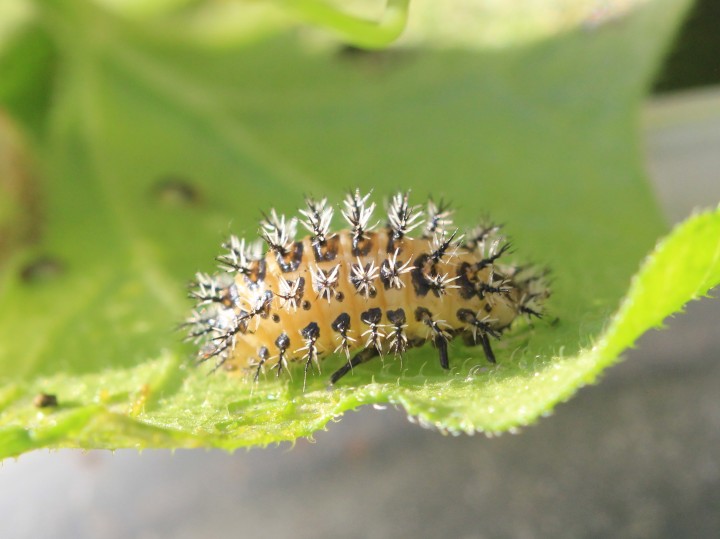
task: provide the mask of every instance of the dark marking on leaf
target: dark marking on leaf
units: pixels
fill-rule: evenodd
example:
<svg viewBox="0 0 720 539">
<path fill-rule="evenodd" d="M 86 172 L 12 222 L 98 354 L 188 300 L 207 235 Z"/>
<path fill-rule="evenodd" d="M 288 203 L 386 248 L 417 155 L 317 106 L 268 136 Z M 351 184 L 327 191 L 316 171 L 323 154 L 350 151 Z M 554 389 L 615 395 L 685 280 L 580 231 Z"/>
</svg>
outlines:
<svg viewBox="0 0 720 539">
<path fill-rule="evenodd" d="M 168 207 L 179 207 L 196 206 L 202 203 L 202 197 L 199 190 L 187 179 L 179 175 L 170 174 L 157 180 L 152 189 L 152 194 L 156 201 L 161 204 Z"/>
<path fill-rule="evenodd" d="M 51 281 L 56 279 L 65 273 L 66 269 L 64 264 L 57 258 L 46 255 L 39 257 L 23 266 L 20 270 L 20 277 L 22 281 L 28 284 L 38 284 Z"/>
<path fill-rule="evenodd" d="M 56 407 L 58 404 L 58 400 L 56 396 L 57 395 L 44 393 L 40 393 L 34 397 L 33 401 L 33 405 L 38 408 L 43 408 Z"/>
</svg>

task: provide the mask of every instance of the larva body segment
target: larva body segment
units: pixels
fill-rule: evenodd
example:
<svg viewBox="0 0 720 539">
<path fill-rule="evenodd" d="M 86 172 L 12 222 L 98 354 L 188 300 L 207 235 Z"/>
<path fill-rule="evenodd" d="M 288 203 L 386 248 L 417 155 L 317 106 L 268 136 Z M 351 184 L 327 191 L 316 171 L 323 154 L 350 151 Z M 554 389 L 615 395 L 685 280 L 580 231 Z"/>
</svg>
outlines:
<svg viewBox="0 0 720 539">
<path fill-rule="evenodd" d="M 389 204 L 387 226 L 373 232 L 371 218 L 375 205 L 357 191 L 345 198 L 343 214 L 351 227 L 332 234 L 329 229 L 334 209 L 325 202 L 308 199 L 302 223 L 311 234 L 295 242 L 296 220 L 277 215 L 273 210 L 261 223 L 261 234 L 268 248 L 264 254 L 257 243 L 249 244 L 233 236 L 225 246 L 229 252 L 218 259 L 228 273 L 212 277 L 200 273 L 190 296 L 198 300 L 198 307 L 187 321 L 190 338 L 200 343 L 199 362 L 214 358 L 217 366 L 250 370 L 256 379 L 265 369 L 275 369 L 278 375 L 293 361 L 304 361 L 305 375 L 325 357 L 336 352 L 349 361 L 330 378 L 333 384 L 355 366 L 375 356 L 402 357 L 408 349 L 431 341 L 438 350 L 441 366 L 449 368 L 447 342 L 460 335 L 468 345 L 481 345 L 488 360 L 495 362 L 489 338 L 497 338 L 522 314 L 539 316 L 548 292 L 541 273 L 500 262 L 509 248 L 497 225 L 479 226 L 462 236 L 452 226 L 447 206 L 429 201 L 424 222 L 420 210 L 408 204 L 408 194 L 397 194 Z M 425 222 L 421 237 L 412 238 L 408 234 Z"/>
</svg>

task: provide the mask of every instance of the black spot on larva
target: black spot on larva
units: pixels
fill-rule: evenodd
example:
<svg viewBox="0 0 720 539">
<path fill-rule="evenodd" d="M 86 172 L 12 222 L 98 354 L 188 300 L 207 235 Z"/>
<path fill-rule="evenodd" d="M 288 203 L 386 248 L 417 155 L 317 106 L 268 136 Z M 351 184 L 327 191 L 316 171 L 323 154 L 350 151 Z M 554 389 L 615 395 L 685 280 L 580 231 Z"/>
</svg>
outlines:
<svg viewBox="0 0 720 539">
<path fill-rule="evenodd" d="M 336 258 L 339 250 L 339 237 L 335 236 L 326 240 L 324 244 L 313 244 L 313 249 L 315 260 L 316 262 L 331 261 Z"/>
<path fill-rule="evenodd" d="M 389 260 L 385 259 L 381 264 L 379 273 L 381 282 L 383 283 L 385 290 L 389 290 L 392 287 L 391 280 L 394 276 Z"/>
<path fill-rule="evenodd" d="M 320 333 L 320 328 L 316 322 L 310 322 L 307 326 L 300 331 L 301 335 L 304 339 L 309 340 L 315 341 L 319 337 Z"/>
<path fill-rule="evenodd" d="M 191 183 L 186 179 L 179 176 L 169 175 L 158 180 L 154 185 L 152 189 L 152 193 L 155 199 L 161 204 L 173 207 L 192 206 L 200 204 L 201 200 L 201 196 L 199 190 Z"/>
<path fill-rule="evenodd" d="M 401 279 L 401 274 L 404 273 L 404 264 L 402 260 L 397 260 L 396 256 L 392 256 L 392 263 L 390 258 L 384 260 L 380 267 L 380 278 L 386 291 L 392 288 L 400 289 L 403 285 Z M 400 254 L 401 250 L 397 252 Z"/>
<path fill-rule="evenodd" d="M 363 312 L 362 312 L 360 317 L 362 322 L 368 325 L 374 324 L 378 324 L 381 320 L 382 316 L 382 310 L 379 308 L 372 308 L 368 310 Z"/>
<path fill-rule="evenodd" d="M 305 289 L 305 282 L 306 282 L 304 277 L 300 276 L 297 280 L 298 284 L 298 288 L 296 296 L 296 299 L 299 300 L 303 297 Z"/>
<path fill-rule="evenodd" d="M 371 238 L 367 237 L 360 240 L 361 241 L 356 241 L 355 238 L 353 239 L 352 254 L 354 256 L 367 256 L 373 247 L 373 243 Z"/>
<path fill-rule="evenodd" d="M 279 376 L 286 365 L 286 352 L 290 345 L 290 339 L 286 333 L 283 333 L 275 340 L 275 344 L 279 350 L 279 354 L 277 362 L 275 366 L 277 369 L 277 376 Z M 256 379 L 258 374 L 256 373 Z"/>
<path fill-rule="evenodd" d="M 470 279 L 469 275 L 472 270 L 472 266 L 467 262 L 463 262 L 458 269 L 457 272 L 458 279 L 456 280 L 457 286 L 458 284 L 460 294 L 463 299 L 471 299 L 476 293 L 475 285 Z"/>
<path fill-rule="evenodd" d="M 343 293 L 339 291 L 335 294 L 335 299 L 339 302 L 343 302 L 345 297 Z"/>
<path fill-rule="evenodd" d="M 33 405 L 38 408 L 42 408 L 55 407 L 58 405 L 58 400 L 55 394 L 38 393 L 33 400 Z"/>
<path fill-rule="evenodd" d="M 389 337 L 390 340 L 389 349 L 397 355 L 401 356 L 408 350 L 408 341 L 407 336 L 404 332 L 406 318 L 405 311 L 401 308 L 394 310 L 389 310 L 386 312 L 386 316 L 393 326 L 393 330 Z"/>
<path fill-rule="evenodd" d="M 284 256 L 278 253 L 276 254 L 277 258 L 277 262 L 282 272 L 285 273 L 291 272 L 297 270 L 302 260 L 304 246 L 302 240 L 294 242 L 292 250 Z"/>
<path fill-rule="evenodd" d="M 275 341 L 275 345 L 277 346 L 279 350 L 284 351 L 288 348 L 290 344 L 290 340 L 289 336 L 285 333 L 283 331 L 283 333 L 279 335 Z"/>
<path fill-rule="evenodd" d="M 237 332 L 244 334 L 247 332 L 249 320 L 252 318 L 248 312 L 242 309 L 238 315 Z"/>
<path fill-rule="evenodd" d="M 377 295 L 377 290 L 374 288 L 373 288 L 369 290 L 368 297 L 371 298 L 375 298 Z"/>
<path fill-rule="evenodd" d="M 310 310 L 312 305 L 310 301 L 306 300 L 302 302 L 302 306 L 303 310 Z"/>
<path fill-rule="evenodd" d="M 331 327 L 334 331 L 342 334 L 346 332 L 350 327 L 351 319 L 349 313 L 343 312 L 332 322 Z"/>
<path fill-rule="evenodd" d="M 351 321 L 350 314 L 343 312 L 332 322 L 331 327 L 334 331 L 340 335 L 341 339 L 340 345 L 336 349 L 335 351 L 345 354 L 349 359 L 349 351 L 351 347 L 350 341 L 347 335 L 347 331 L 349 330 Z"/>
<path fill-rule="evenodd" d="M 476 319 L 476 315 L 472 310 L 463 308 L 457 311 L 456 315 L 459 321 L 465 323 L 472 324 Z"/>
<path fill-rule="evenodd" d="M 492 312 L 493 307 L 492 306 L 490 303 L 485 303 L 484 308 L 485 312 L 489 313 Z"/>
<path fill-rule="evenodd" d="M 384 335 L 377 330 L 382 317 L 382 310 L 379 308 L 372 308 L 360 314 L 361 321 L 370 327 L 369 333 L 365 347 L 368 348 L 373 348 L 380 354 L 382 354 L 382 340 Z"/>
<path fill-rule="evenodd" d="M 415 311 L 415 317 L 416 321 L 424 321 L 431 320 L 432 316 L 432 314 L 427 308 L 423 307 L 418 307 Z"/>
<path fill-rule="evenodd" d="M 266 274 L 266 264 L 264 259 L 260 259 L 262 260 L 253 261 L 249 273 L 246 275 L 244 275 L 248 288 L 253 289 L 260 283 L 264 281 Z"/>
<path fill-rule="evenodd" d="M 427 295 L 430 290 L 430 286 L 424 274 L 424 267 L 429 259 L 429 255 L 426 252 L 415 258 L 414 267 L 411 273 L 413 285 L 416 295 L 423 297 Z"/>
<path fill-rule="evenodd" d="M 262 307 L 260 309 L 258 313 L 264 319 L 268 318 L 274 295 L 272 291 L 266 290 L 264 294 Z"/>
<path fill-rule="evenodd" d="M 303 390 L 304 392 L 306 386 L 307 374 L 312 362 L 318 362 L 318 350 L 316 344 L 316 342 L 320 335 L 320 329 L 317 323 L 311 321 L 307 326 L 300 331 L 306 345 L 302 350 L 306 351 L 304 355 L 305 364 L 304 373 Z"/>
<path fill-rule="evenodd" d="M 272 321 L 276 323 L 279 323 L 281 320 L 280 316 L 276 313 L 272 315 Z"/>
<path fill-rule="evenodd" d="M 65 267 L 63 263 L 57 259 L 49 256 L 41 256 L 24 265 L 20 270 L 20 277 L 25 283 L 32 284 L 37 284 L 50 281 L 56 279 L 65 272 Z"/>
<path fill-rule="evenodd" d="M 237 287 L 233 282 L 227 288 L 220 290 L 219 301 L 225 308 L 230 308 L 236 305 L 239 301 L 239 295 Z"/>
<path fill-rule="evenodd" d="M 405 311 L 401 308 L 395 310 L 388 310 L 386 313 L 387 318 L 393 325 L 398 326 L 405 324 L 406 320 L 406 316 Z"/>
</svg>

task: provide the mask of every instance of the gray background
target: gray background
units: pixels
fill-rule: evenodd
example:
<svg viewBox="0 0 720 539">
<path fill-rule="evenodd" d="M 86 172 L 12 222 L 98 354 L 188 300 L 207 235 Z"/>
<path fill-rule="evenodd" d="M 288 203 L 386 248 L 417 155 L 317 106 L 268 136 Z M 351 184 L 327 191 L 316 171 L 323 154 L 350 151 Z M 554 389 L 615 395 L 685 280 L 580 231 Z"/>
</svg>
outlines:
<svg viewBox="0 0 720 539">
<path fill-rule="evenodd" d="M 161 537 L 508 537 L 720 537 L 720 330 L 720 300 L 692 303 L 686 315 L 670 321 L 668 331 L 646 335 L 623 363 L 609 371 L 600 385 L 586 388 L 548 418 L 518 434 L 489 439 L 483 436 L 451 438 L 409 424 L 401 411 L 361 409 L 316 435 L 316 444 L 301 440 L 292 450 L 288 445 L 230 455 L 217 451 L 81 452 L 77 451 L 37 452 L 3 463 L 0 472 L 0 537 L 146 538 Z M 720 93 L 705 92 L 666 99 L 650 107 L 645 119 L 649 170 L 669 221 L 683 219 L 695 206 L 714 206 L 720 199 Z"/>
</svg>

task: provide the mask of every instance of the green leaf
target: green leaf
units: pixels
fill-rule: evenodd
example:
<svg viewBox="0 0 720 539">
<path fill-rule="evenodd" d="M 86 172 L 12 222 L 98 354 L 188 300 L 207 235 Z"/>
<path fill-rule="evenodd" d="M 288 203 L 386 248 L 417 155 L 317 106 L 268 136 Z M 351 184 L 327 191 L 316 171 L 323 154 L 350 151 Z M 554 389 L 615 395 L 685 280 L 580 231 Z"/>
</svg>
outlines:
<svg viewBox="0 0 720 539">
<path fill-rule="evenodd" d="M 29 128 L 36 131 L 41 130 L 51 93 L 52 65 L 54 52 L 51 40 L 36 19 L 37 12 L 28 0 L 6 0 L 0 3 L 0 102 L 13 109 L 14 114 Z"/>
<path fill-rule="evenodd" d="M 25 120 L 38 141 L 36 161 L 42 175 L 41 239 L 0 259 L 0 457 L 40 447 L 239 447 L 307 437 L 347 410 L 370 403 L 396 403 L 421 422 L 448 431 L 499 432 L 530 423 L 590 381 L 641 334 L 720 281 L 718 212 L 695 216 L 661 244 L 629 286 L 634 273 L 665 228 L 642 172 L 637 139 L 637 111 L 655 68 L 688 2 L 681 0 L 637 1 L 623 13 L 592 13 L 590 0 L 564 11 L 560 0 L 524 19 L 522 6 L 511 12 L 501 3 L 451 33 L 454 10 L 412 3 L 408 30 L 399 44 L 373 54 L 346 48 L 321 29 L 284 25 L 233 47 L 206 49 L 166 31 L 171 19 L 140 21 L 120 18 L 83 3 L 56 1 L 41 4 L 42 30 L 58 53 L 50 108 L 42 125 Z M 220 243 L 229 232 L 254 236 L 260 210 L 294 211 L 307 191 L 337 199 L 352 185 L 386 195 L 396 188 L 412 188 L 419 198 L 429 192 L 457 201 L 457 222 L 470 224 L 486 211 L 507 225 L 519 257 L 551 266 L 555 276 L 547 321 L 517 328 L 498 348 L 498 367 L 489 366 L 477 351 L 452 344 L 452 373 L 441 371 L 431 346 L 411 352 L 404 361 L 371 362 L 356 369 L 333 390 L 326 389 L 327 376 L 343 359 L 330 357 L 304 393 L 298 370 L 292 380 L 268 378 L 257 385 L 191 365 L 192 349 L 171 330 L 190 310 L 183 286 L 197 270 L 212 271 Z M 40 393 L 56 395 L 58 406 L 41 408 L 32 403 Z M 21 102 L 4 98 L 0 76 L 0 97 L 12 113 L 23 119 Z M 362 42 L 367 29 L 355 28 L 353 41 Z"/>
</svg>

